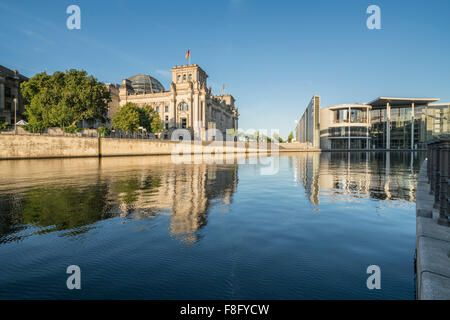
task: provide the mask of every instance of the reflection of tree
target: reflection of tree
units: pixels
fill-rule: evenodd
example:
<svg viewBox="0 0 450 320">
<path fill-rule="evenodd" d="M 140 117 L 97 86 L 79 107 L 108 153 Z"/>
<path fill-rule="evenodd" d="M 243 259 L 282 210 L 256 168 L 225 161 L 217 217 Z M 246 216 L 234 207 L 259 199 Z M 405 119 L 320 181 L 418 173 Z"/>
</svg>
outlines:
<svg viewBox="0 0 450 320">
<path fill-rule="evenodd" d="M 128 205 L 132 204 L 137 201 L 137 196 L 138 196 L 137 192 L 140 188 L 139 185 L 139 181 L 136 179 L 129 179 L 127 180 L 123 180 L 117 181 L 113 183 L 112 187 L 115 192 L 119 194 L 120 200 L 124 203 Z"/>
<path fill-rule="evenodd" d="M 127 215 L 131 211 L 133 207 L 139 200 L 139 195 L 144 192 L 155 192 L 161 185 L 161 178 L 157 176 L 148 175 L 141 180 L 137 177 L 132 178 L 128 177 L 128 178 L 116 181 L 112 183 L 112 191 L 118 194 L 119 201 L 122 206 L 123 215 Z"/>
<path fill-rule="evenodd" d="M 106 198 L 107 192 L 107 186 L 103 184 L 79 188 L 71 186 L 48 188 L 42 187 L 33 189 L 25 193 L 22 214 L 24 223 L 29 224 L 33 224 L 39 227 L 49 227 L 46 232 L 61 230 L 73 229 L 92 224 L 97 221 L 110 217 L 111 213 L 109 212 Z"/>
<path fill-rule="evenodd" d="M 22 222 L 22 217 L 20 213 L 20 203 L 19 196 L 12 194 L 8 194 L 4 196 L 0 196 L 0 243 L 5 241 L 4 238 L 8 235 L 13 234 L 19 232 L 25 228 Z M 12 239 L 6 239 L 6 241 L 10 241 Z"/>
</svg>

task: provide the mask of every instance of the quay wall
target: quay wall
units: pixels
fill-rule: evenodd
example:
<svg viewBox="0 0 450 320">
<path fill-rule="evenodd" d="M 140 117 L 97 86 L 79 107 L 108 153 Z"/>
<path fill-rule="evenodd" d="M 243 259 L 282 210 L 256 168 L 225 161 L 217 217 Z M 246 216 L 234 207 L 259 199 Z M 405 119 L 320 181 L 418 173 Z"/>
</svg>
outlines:
<svg viewBox="0 0 450 320">
<path fill-rule="evenodd" d="M 181 154 L 214 154 L 225 153 L 229 154 L 238 153 L 261 153 L 303 151 L 320 151 L 315 149 L 291 146 L 286 144 L 274 145 L 276 144 L 262 144 L 238 142 L 229 142 L 215 141 L 211 142 L 189 141 L 182 142 L 176 141 L 153 140 L 143 139 L 126 139 L 83 137 L 53 136 L 45 135 L 4 135 L 0 134 L 0 159 L 27 159 L 50 158 L 91 157 L 128 156 L 153 155 L 170 155 L 174 152 L 178 152 Z"/>
<path fill-rule="evenodd" d="M 98 156 L 98 151 L 99 147 L 98 142 L 98 138 L 82 138 L 76 137 L 54 136 L 24 135 L 0 135 L 0 159 L 16 159 L 39 158 L 53 158 L 76 157 L 93 157 Z"/>
<path fill-rule="evenodd" d="M 427 160 L 425 160 L 421 167 L 417 183 L 416 200 L 416 279 L 417 299 L 422 300 L 450 300 L 450 227 L 438 224 L 439 210 L 433 206 L 435 197 L 431 194 L 427 176 Z"/>
</svg>

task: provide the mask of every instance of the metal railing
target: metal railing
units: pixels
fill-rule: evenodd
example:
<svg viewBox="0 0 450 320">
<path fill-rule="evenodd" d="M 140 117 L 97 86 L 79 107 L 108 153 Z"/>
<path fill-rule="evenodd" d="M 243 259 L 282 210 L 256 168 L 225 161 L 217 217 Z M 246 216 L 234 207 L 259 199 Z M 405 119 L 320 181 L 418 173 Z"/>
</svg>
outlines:
<svg viewBox="0 0 450 320">
<path fill-rule="evenodd" d="M 9 135 L 19 135 L 42 136 L 65 137 L 83 137 L 98 138 L 96 137 L 105 138 L 128 139 L 150 139 L 148 140 L 156 139 L 155 134 L 151 133 L 140 132 L 130 133 L 118 131 L 106 134 L 102 134 L 98 132 L 94 131 L 71 133 L 66 132 L 62 131 L 58 132 L 51 132 L 51 133 L 46 130 L 40 131 L 30 132 L 22 130 L 18 132 L 15 131 L 13 126 L 9 126 L 4 129 L 0 129 L 0 134 Z"/>
<path fill-rule="evenodd" d="M 441 138 L 428 144 L 427 153 L 427 174 L 431 189 L 431 192 L 434 196 L 434 208 L 439 209 L 439 216 L 438 223 L 444 225 L 450 226 L 450 138 Z"/>
</svg>

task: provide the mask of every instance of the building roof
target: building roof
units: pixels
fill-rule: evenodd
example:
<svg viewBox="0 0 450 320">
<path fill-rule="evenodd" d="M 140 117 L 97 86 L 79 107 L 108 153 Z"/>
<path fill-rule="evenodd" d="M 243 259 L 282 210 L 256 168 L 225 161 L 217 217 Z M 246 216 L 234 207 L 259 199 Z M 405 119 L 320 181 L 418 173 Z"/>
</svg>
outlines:
<svg viewBox="0 0 450 320">
<path fill-rule="evenodd" d="M 402 106 L 411 105 L 413 102 L 416 106 L 421 105 L 426 105 L 433 102 L 439 101 L 439 99 L 433 98 L 412 98 L 392 97 L 380 97 L 368 103 L 366 103 L 372 106 L 374 108 L 381 107 L 385 107 L 388 102 L 391 106 Z"/>
<path fill-rule="evenodd" d="M 323 107 L 320 109 L 328 109 L 332 110 L 339 109 L 348 109 L 349 107 L 354 108 L 367 108 L 371 106 L 367 104 L 363 104 L 355 103 L 353 104 L 341 104 L 329 106 Z"/>
<path fill-rule="evenodd" d="M 143 74 L 138 74 L 127 79 L 131 82 L 132 89 L 133 88 L 135 92 L 136 93 L 140 94 L 147 93 L 157 93 L 162 92 L 164 91 L 164 87 L 162 85 L 158 80 L 154 78 L 149 75 Z"/>
<path fill-rule="evenodd" d="M 17 76 L 20 81 L 26 81 L 30 80 L 25 76 L 21 74 L 16 70 L 14 70 L 14 71 L 1 65 L 0 66 L 0 76 L 3 76 L 13 78 L 16 76 Z"/>
<path fill-rule="evenodd" d="M 450 106 L 450 102 L 443 102 L 441 103 L 433 103 L 428 105 L 431 107 L 442 107 L 440 106 L 445 107 Z"/>
</svg>

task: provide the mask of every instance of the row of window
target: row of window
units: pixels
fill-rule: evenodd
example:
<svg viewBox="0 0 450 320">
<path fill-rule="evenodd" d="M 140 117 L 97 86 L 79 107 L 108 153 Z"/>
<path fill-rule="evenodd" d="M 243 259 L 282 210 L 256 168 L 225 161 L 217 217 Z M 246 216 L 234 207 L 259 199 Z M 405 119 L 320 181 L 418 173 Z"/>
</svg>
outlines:
<svg viewBox="0 0 450 320">
<path fill-rule="evenodd" d="M 189 111 L 189 107 L 187 103 L 184 102 L 179 104 L 178 109 L 180 111 Z M 166 113 L 169 112 L 169 106 L 165 106 L 164 109 Z M 156 106 L 156 112 L 160 112 L 160 106 Z"/>
<path fill-rule="evenodd" d="M 193 77 L 192 79 L 192 74 L 183 74 L 183 76 L 182 74 L 183 78 L 184 83 L 187 79 L 188 77 L 189 81 L 192 81 Z M 180 73 L 177 77 L 177 82 L 181 82 L 181 78 L 181 74 Z"/>
<path fill-rule="evenodd" d="M 367 121 L 367 111 L 365 110 L 356 109 L 352 109 L 351 108 L 350 113 L 348 109 L 342 109 L 340 110 L 334 110 L 333 113 L 333 123 L 366 123 Z"/>
<path fill-rule="evenodd" d="M 158 106 L 156 106 L 156 112 L 160 112 L 160 107 Z M 165 112 L 169 112 L 169 107 L 167 106 L 165 106 Z"/>
</svg>

